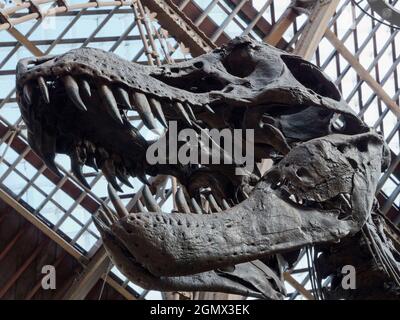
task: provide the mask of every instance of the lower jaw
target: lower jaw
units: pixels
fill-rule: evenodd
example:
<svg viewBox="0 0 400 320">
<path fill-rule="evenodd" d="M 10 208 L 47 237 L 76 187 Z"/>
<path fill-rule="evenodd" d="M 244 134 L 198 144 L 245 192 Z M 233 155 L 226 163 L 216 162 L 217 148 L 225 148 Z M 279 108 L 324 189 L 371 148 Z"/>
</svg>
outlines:
<svg viewBox="0 0 400 320">
<path fill-rule="evenodd" d="M 273 253 L 297 248 L 305 245 L 326 242 L 335 242 L 347 235 L 359 231 L 359 225 L 351 220 L 343 221 L 338 219 L 338 212 L 320 211 L 313 209 L 307 209 L 291 204 L 280 198 L 267 182 L 262 180 L 255 188 L 249 198 L 238 205 L 223 212 L 210 215 L 205 215 L 174 213 L 166 215 L 155 213 L 133 213 L 113 225 L 112 230 L 116 237 L 121 240 L 137 261 L 155 276 L 179 276 L 208 271 L 258 259 Z"/>
<path fill-rule="evenodd" d="M 275 277 L 270 278 L 273 273 L 266 265 L 260 268 L 259 264 L 251 262 L 236 265 L 232 270 L 228 271 L 214 270 L 193 274 L 186 276 L 155 276 L 147 270 L 135 260 L 122 243 L 116 243 L 114 237 L 110 235 L 110 231 L 108 227 L 104 227 L 95 220 L 96 225 L 102 236 L 104 245 L 112 262 L 132 281 L 144 288 L 149 290 L 170 291 L 202 291 L 223 292 L 253 297 L 261 299 L 272 299 L 276 300 L 283 299 L 285 291 L 281 285 L 279 278 Z M 243 278 L 243 275 L 247 280 L 240 282 L 235 280 Z"/>
</svg>

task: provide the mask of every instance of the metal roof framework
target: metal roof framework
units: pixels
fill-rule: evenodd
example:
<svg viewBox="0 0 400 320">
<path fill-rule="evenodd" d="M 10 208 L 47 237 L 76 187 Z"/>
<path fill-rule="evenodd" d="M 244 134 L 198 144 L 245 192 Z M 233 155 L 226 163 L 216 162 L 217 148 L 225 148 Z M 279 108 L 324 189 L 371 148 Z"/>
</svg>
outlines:
<svg viewBox="0 0 400 320">
<path fill-rule="evenodd" d="M 105 180 L 102 175 L 89 170 L 85 172 L 93 190 L 88 190 L 81 186 L 69 171 L 65 157 L 57 157 L 58 163 L 65 176 L 61 179 L 54 175 L 27 145 L 25 131 L 14 96 L 15 61 L 24 56 L 59 53 L 75 47 L 84 46 L 100 47 L 139 63 L 160 64 L 188 58 L 204 53 L 238 35 L 246 35 L 298 54 L 316 63 L 335 81 L 349 104 L 367 123 L 381 131 L 392 151 L 392 162 L 388 170 L 381 177 L 378 196 L 383 212 L 396 223 L 400 223 L 399 140 L 399 90 L 397 68 L 400 59 L 397 52 L 399 44 L 398 30 L 377 23 L 364 12 L 370 12 L 366 1 L 361 3 L 365 11 L 359 10 L 351 0 L 316 1 L 311 7 L 306 1 L 274 0 L 260 1 L 238 0 L 171 0 L 97 1 L 33 0 L 14 5 L 6 5 L 0 12 L 0 193 L 1 199 L 81 263 L 84 271 L 65 294 L 64 298 L 83 299 L 98 280 L 102 279 L 124 294 L 125 298 L 144 298 L 149 293 L 132 284 L 114 268 L 107 277 L 110 266 L 90 217 L 104 203 L 112 208 L 105 193 Z M 292 292 L 290 298 L 314 299 L 311 290 L 309 266 L 300 263 L 295 269 L 285 271 L 285 278 Z M 172 209 L 175 201 L 176 182 L 172 179 L 158 181 L 153 189 L 164 208 Z M 123 187 L 124 193 L 121 197 L 128 208 L 140 197 L 142 187 L 139 181 L 132 179 L 135 190 Z M 206 295 L 180 293 L 167 297 L 184 298 L 200 298 L 211 297 Z M 149 134 L 133 112 L 130 118 L 144 135 Z M 12 290 L 19 278 L 12 277 L 13 282 L 5 289 Z M 19 241 L 16 233 L 12 243 Z M 113 29 L 119 21 L 120 28 Z"/>
</svg>

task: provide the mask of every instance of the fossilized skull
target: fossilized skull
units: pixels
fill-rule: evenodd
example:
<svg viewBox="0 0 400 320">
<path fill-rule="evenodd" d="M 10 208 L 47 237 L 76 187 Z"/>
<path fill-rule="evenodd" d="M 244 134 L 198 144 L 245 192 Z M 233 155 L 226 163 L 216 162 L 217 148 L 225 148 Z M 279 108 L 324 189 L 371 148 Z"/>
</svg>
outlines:
<svg viewBox="0 0 400 320">
<path fill-rule="evenodd" d="M 133 281 L 145 288 L 164 290 L 193 290 L 221 291 L 274 299 L 283 298 L 284 290 L 280 276 L 282 258 L 305 245 L 337 242 L 360 231 L 371 212 L 377 180 L 389 162 L 389 153 L 382 138 L 363 124 L 344 101 L 336 87 L 317 67 L 301 58 L 243 36 L 214 51 L 191 60 L 161 67 L 144 66 L 126 61 L 114 54 L 91 48 L 76 49 L 59 56 L 20 60 L 17 70 L 17 98 L 28 129 L 29 143 L 54 171 L 54 157 L 57 152 L 70 155 L 73 170 L 77 178 L 87 186 L 81 170 L 85 164 L 102 170 L 110 183 L 110 194 L 119 216 L 111 212 L 94 219 L 113 262 Z M 145 126 L 152 128 L 157 126 L 156 119 L 167 128 L 169 120 L 178 120 L 178 128 L 193 128 L 200 133 L 207 129 L 254 129 L 255 157 L 257 162 L 267 158 L 274 160 L 272 167 L 264 176 L 258 169 L 241 176 L 235 175 L 236 164 L 191 165 L 149 164 L 144 155 L 153 141 L 146 141 L 128 120 L 127 110 L 137 110 Z M 127 213 L 114 190 L 119 188 L 117 179 L 129 185 L 128 176 L 136 176 L 146 182 L 146 175 L 168 174 L 175 175 L 182 186 L 177 195 L 177 205 L 181 212 L 161 213 L 148 188 L 144 190 L 143 200 L 146 208 L 138 201 L 134 212 Z M 208 152 L 203 146 L 200 153 Z"/>
</svg>

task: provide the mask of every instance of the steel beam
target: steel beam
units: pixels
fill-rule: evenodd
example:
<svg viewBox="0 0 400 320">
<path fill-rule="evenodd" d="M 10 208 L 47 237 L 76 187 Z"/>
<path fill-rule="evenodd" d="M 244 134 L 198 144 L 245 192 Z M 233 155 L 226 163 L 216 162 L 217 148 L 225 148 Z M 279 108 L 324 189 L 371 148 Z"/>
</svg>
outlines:
<svg viewBox="0 0 400 320">
<path fill-rule="evenodd" d="M 34 56 L 38 57 L 43 55 L 43 52 L 38 48 L 30 41 L 20 32 L 16 29 L 15 28 L 11 28 L 7 30 L 17 41 L 25 46 Z"/>
<path fill-rule="evenodd" d="M 125 288 L 123 287 L 109 275 L 109 276 L 106 277 L 103 273 L 102 278 L 103 280 L 120 294 L 126 299 L 129 300 L 138 300 L 136 297 Z"/>
<path fill-rule="evenodd" d="M 102 276 L 103 274 L 107 272 L 111 263 L 104 248 L 105 247 L 101 247 L 92 258 L 91 260 L 79 278 L 77 278 L 69 289 L 64 296 L 62 300 L 83 300 Z"/>
<path fill-rule="evenodd" d="M 285 281 L 286 281 L 294 288 L 303 295 L 306 299 L 311 300 L 315 300 L 314 296 L 306 289 L 305 289 L 303 285 L 298 282 L 290 273 L 286 272 L 284 272 L 283 275 Z"/>
<path fill-rule="evenodd" d="M 297 13 L 294 9 L 289 7 L 285 11 L 275 24 L 272 26 L 272 30 L 270 32 L 263 40 L 269 44 L 273 46 L 276 46 L 282 39 L 283 35 L 292 24 L 295 20 L 298 14 Z"/>
<path fill-rule="evenodd" d="M 312 11 L 309 16 L 309 19 L 305 27 L 299 40 L 296 45 L 295 53 L 303 57 L 304 59 L 309 60 L 312 58 L 324 34 L 327 29 L 330 20 L 334 14 L 340 0 L 332 0 L 328 1 L 316 1 Z"/>
<path fill-rule="evenodd" d="M 173 35 L 177 40 L 183 43 L 190 48 L 192 56 L 197 56 L 210 51 L 216 47 L 216 46 L 193 22 L 183 14 L 175 4 L 170 0 L 142 0 L 143 4 L 149 8 L 153 12 L 157 12 L 157 18 L 161 25 L 168 30 L 174 30 Z"/>
<path fill-rule="evenodd" d="M 14 200 L 11 196 L 7 194 L 4 190 L 0 189 L 0 198 L 28 221 L 36 227 L 48 237 L 55 242 L 61 247 L 69 254 L 81 262 L 86 261 L 87 258 L 83 256 L 80 252 L 68 243 L 58 234 L 52 231 L 47 225 L 37 218 L 18 202 Z"/>
<path fill-rule="evenodd" d="M 326 29 L 325 36 L 331 43 L 340 54 L 345 59 L 350 63 L 361 79 L 365 81 L 382 101 L 387 105 L 396 116 L 398 118 L 400 118 L 400 109 L 398 105 L 391 98 L 385 91 L 382 87 L 370 74 L 361 64 L 357 59 L 345 46 L 337 37 L 332 31 Z"/>
</svg>

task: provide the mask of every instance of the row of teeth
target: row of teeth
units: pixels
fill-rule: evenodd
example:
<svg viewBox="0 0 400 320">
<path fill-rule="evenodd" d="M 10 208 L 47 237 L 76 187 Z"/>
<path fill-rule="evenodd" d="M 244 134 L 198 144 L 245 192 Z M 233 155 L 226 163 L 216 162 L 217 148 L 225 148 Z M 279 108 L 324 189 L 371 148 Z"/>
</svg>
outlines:
<svg viewBox="0 0 400 320">
<path fill-rule="evenodd" d="M 71 169 L 76 178 L 87 188 L 90 188 L 82 171 L 83 166 L 86 165 L 93 167 L 97 172 L 100 166 L 103 173 L 109 183 L 119 192 L 123 191 L 118 184 L 117 179 L 122 183 L 131 188 L 133 187 L 129 180 L 129 175 L 137 177 L 144 185 L 143 197 L 147 208 L 156 212 L 161 211 L 156 202 L 147 185 L 150 185 L 143 171 L 137 170 L 134 172 L 127 169 L 117 155 L 111 155 L 102 147 L 96 147 L 91 141 L 83 140 L 76 145 L 71 155 Z M 200 214 L 214 212 L 220 212 L 228 209 L 232 206 L 224 199 L 219 203 L 215 200 L 210 188 L 207 188 L 207 192 L 203 192 L 201 188 L 199 191 L 201 200 L 199 205 L 194 197 L 190 199 L 189 205 L 181 188 L 180 187 L 175 195 L 175 201 L 178 211 L 184 213 L 188 213 L 192 212 Z M 139 212 L 143 212 L 143 206 L 139 200 L 137 204 Z M 245 198 L 249 197 L 243 190 L 241 195 Z M 55 165 L 50 166 L 56 169 Z"/>
<path fill-rule="evenodd" d="M 203 200 L 199 203 L 195 198 L 191 198 L 188 202 L 181 187 L 178 188 L 174 197 L 178 212 L 184 213 L 205 214 L 212 212 L 218 212 L 229 209 L 231 207 L 226 200 L 222 200 L 222 209 L 219 206 L 215 207 L 215 200 L 210 193 L 205 203 Z M 108 187 L 108 192 L 111 200 L 116 210 L 117 216 L 106 206 L 102 205 L 103 210 L 99 210 L 100 217 L 103 223 L 110 226 L 119 219 L 129 215 L 129 213 L 116 192 L 112 187 Z M 131 212 L 137 213 L 142 212 L 149 212 L 164 213 L 157 202 L 149 187 L 144 185 L 141 198 L 137 198 L 136 201 L 133 205 Z"/>
<path fill-rule="evenodd" d="M 322 203 L 307 199 L 302 198 L 290 191 L 295 189 L 294 188 L 290 181 L 288 179 L 284 179 L 279 181 L 273 186 L 274 190 L 275 188 L 279 188 L 282 193 L 290 200 L 295 203 L 299 205 L 305 205 L 309 206 L 312 205 L 316 205 L 322 209 Z M 351 199 L 351 195 L 348 193 L 342 193 L 340 194 L 339 195 L 340 199 L 342 208 L 346 210 L 352 210 Z"/>
<path fill-rule="evenodd" d="M 136 176 L 139 180 L 145 184 L 149 184 L 145 174 L 142 170 L 137 170 L 133 171 L 126 168 L 118 156 L 109 154 L 103 147 L 97 147 L 89 141 L 84 140 L 78 144 L 70 155 L 71 161 L 71 169 L 75 176 L 85 187 L 90 188 L 83 174 L 82 169 L 84 165 L 92 166 L 97 172 L 100 167 L 108 182 L 118 191 L 123 192 L 117 181 L 117 177 L 121 183 L 133 188 L 132 184 L 129 181 L 129 176 Z"/>
<path fill-rule="evenodd" d="M 300 197 L 296 194 L 295 194 L 290 191 L 295 189 L 294 188 L 290 181 L 288 179 L 284 179 L 279 181 L 274 185 L 274 188 L 279 188 L 287 197 L 289 199 L 293 202 L 299 205 L 304 205 L 309 202 L 311 202 L 307 199 L 305 199 Z"/>
<path fill-rule="evenodd" d="M 156 119 L 165 127 L 167 127 L 167 121 L 163 112 L 161 103 L 154 97 L 148 97 L 143 93 L 131 90 L 128 91 L 121 87 L 117 86 L 112 88 L 106 84 L 102 84 L 98 87 L 98 91 L 102 99 L 108 106 L 107 111 L 113 119 L 123 124 L 123 121 L 118 106 L 120 106 L 124 109 L 137 111 L 145 125 L 150 129 L 157 129 Z M 92 97 L 92 92 L 89 82 L 83 79 L 78 81 L 74 79 L 71 75 L 66 75 L 61 78 L 66 93 L 75 106 L 81 111 L 87 111 L 87 107 L 81 97 L 80 91 L 84 93 L 87 97 Z M 170 104 L 175 112 L 187 125 L 192 126 L 192 123 L 197 121 L 191 105 L 188 103 L 182 103 L 177 101 Z M 44 101 L 49 104 L 50 100 L 49 90 L 45 79 L 41 76 L 37 78 L 37 85 Z M 28 105 L 32 104 L 33 87 L 31 83 L 26 83 L 23 88 L 23 97 Z M 208 105 L 204 105 L 204 109 L 210 112 L 214 112 Z"/>
<path fill-rule="evenodd" d="M 126 168 L 121 159 L 117 154 L 110 154 L 107 150 L 100 146 L 96 146 L 92 141 L 84 140 L 79 142 L 74 146 L 71 155 L 70 153 L 71 163 L 71 170 L 77 178 L 85 187 L 90 188 L 83 174 L 82 169 L 85 164 L 93 168 L 98 171 L 99 167 L 108 181 L 114 188 L 120 192 L 122 192 L 122 190 L 119 186 L 116 178 L 124 184 L 131 188 L 133 188 L 128 179 L 131 176 L 137 177 L 141 182 L 148 185 L 150 184 L 145 174 L 143 169 L 132 170 L 128 168 Z M 217 203 L 211 194 L 207 192 L 207 199 L 211 204 L 215 211 L 220 211 Z M 57 173 L 59 172 L 54 162 L 46 162 L 47 165 Z M 241 189 L 241 196 L 248 199 L 248 195 Z M 226 208 L 225 203 L 221 203 L 225 210 Z"/>
<path fill-rule="evenodd" d="M 117 161 L 118 156 L 109 154 L 103 147 L 97 147 L 89 141 L 84 140 L 76 145 L 71 155 L 71 169 L 75 176 L 86 188 L 90 188 L 82 171 L 83 165 L 89 165 L 98 171 L 99 165 L 103 173 L 112 186 L 117 190 L 122 192 L 116 178 L 127 186 L 132 187 L 128 179 L 129 175 L 135 176 L 145 184 L 149 183 L 144 173 L 139 170 L 134 170 L 137 172 L 131 172 L 123 165 L 121 161 Z M 156 99 L 139 92 L 131 92 L 130 94 L 124 89 L 120 87 L 110 87 L 104 84 L 99 86 L 98 91 L 102 98 L 107 104 L 109 108 L 107 110 L 112 117 L 123 125 L 123 121 L 118 106 L 122 106 L 123 109 L 132 110 L 136 110 L 142 118 L 144 124 L 150 129 L 154 129 L 157 127 L 155 118 L 166 127 L 167 123 L 160 102 Z M 92 97 L 92 91 L 88 81 L 83 79 L 75 80 L 72 76 L 68 75 L 61 78 L 66 93 L 77 109 L 83 112 L 87 111 L 87 107 L 84 102 L 80 93 L 88 97 Z M 211 194 L 204 201 L 209 204 L 206 209 L 201 204 L 201 207 L 197 204 L 195 199 L 191 199 L 191 207 L 197 213 L 222 211 L 230 207 L 226 200 L 222 200 L 222 209 Z M 190 104 L 184 104 L 176 102 L 171 104 L 175 111 L 188 125 L 192 125 L 192 121 L 197 121 Z M 44 102 L 50 104 L 50 96 L 48 87 L 46 81 L 43 77 L 37 77 L 37 86 Z M 23 88 L 23 97 L 28 105 L 32 105 L 33 89 L 33 83 L 26 83 Z M 185 198 L 178 194 L 176 201 L 180 211 L 187 212 L 188 204 L 181 200 Z M 54 164 L 48 163 L 54 172 L 59 172 Z M 210 112 L 214 112 L 207 104 L 204 108 Z"/>
</svg>

